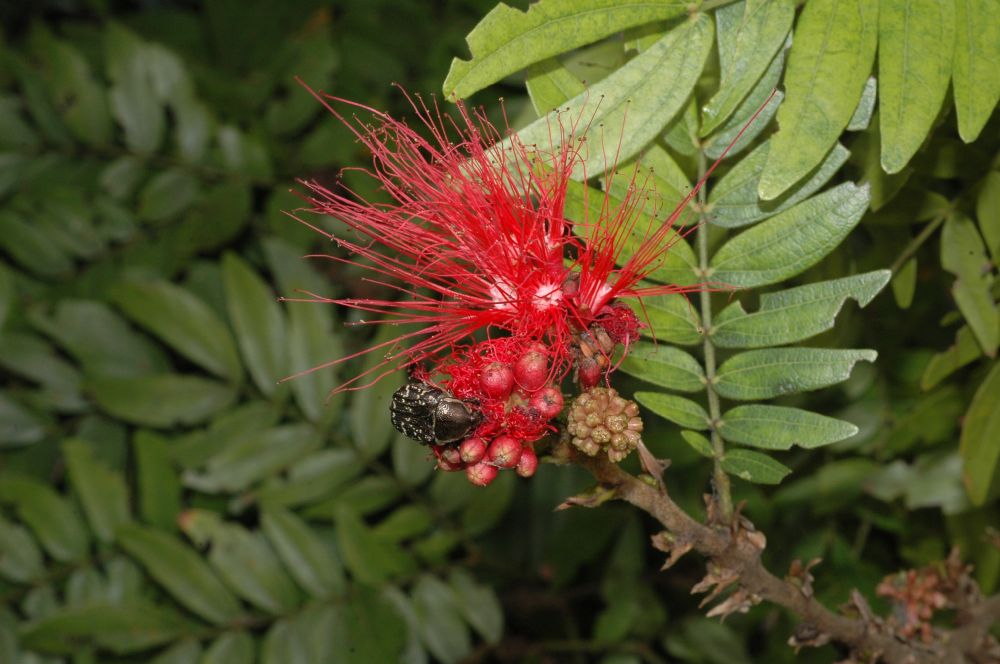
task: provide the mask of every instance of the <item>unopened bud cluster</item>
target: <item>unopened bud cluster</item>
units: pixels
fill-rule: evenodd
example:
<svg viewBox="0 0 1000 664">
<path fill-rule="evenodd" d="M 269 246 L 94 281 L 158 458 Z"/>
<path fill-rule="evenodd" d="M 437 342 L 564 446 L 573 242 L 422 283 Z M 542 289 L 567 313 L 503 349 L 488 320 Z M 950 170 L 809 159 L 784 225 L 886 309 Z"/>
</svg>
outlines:
<svg viewBox="0 0 1000 664">
<path fill-rule="evenodd" d="M 639 408 L 636 402 L 622 398 L 613 388 L 594 387 L 579 395 L 573 402 L 569 412 L 567 430 L 575 447 L 588 456 L 594 456 L 602 452 L 606 453 L 611 461 L 616 462 L 620 461 L 636 448 L 641 440 L 643 424 L 639 414 Z"/>
<path fill-rule="evenodd" d="M 908 638 L 918 635 L 926 642 L 930 642 L 932 637 L 932 619 L 935 612 L 948 606 L 948 598 L 941 590 L 945 585 L 944 581 L 935 569 L 915 570 L 911 570 L 888 576 L 876 587 L 876 594 L 883 597 L 891 598 L 897 606 L 893 618 L 900 634 Z"/>
</svg>

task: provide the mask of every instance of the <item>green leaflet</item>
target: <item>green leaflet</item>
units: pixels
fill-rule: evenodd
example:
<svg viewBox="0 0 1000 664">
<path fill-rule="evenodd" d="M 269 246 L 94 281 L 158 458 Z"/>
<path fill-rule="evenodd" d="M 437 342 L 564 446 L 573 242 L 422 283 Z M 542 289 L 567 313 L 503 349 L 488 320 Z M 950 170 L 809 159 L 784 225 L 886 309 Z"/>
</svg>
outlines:
<svg viewBox="0 0 1000 664">
<path fill-rule="evenodd" d="M 55 38 L 50 31 L 39 24 L 34 24 L 28 43 L 34 57 L 42 61 L 51 75 L 47 83 L 54 106 L 58 107 L 67 127 L 80 139 L 93 146 L 105 146 L 112 136 L 112 125 L 105 87 L 94 77 L 88 62 L 76 47 L 67 42 Z"/>
<path fill-rule="evenodd" d="M 119 545 L 142 564 L 149 574 L 160 584 L 181 604 L 197 615 L 214 624 L 227 623 L 240 615 L 242 610 L 238 601 L 214 574 L 206 562 L 191 548 L 174 536 L 149 527 L 130 524 L 119 529 L 117 537 Z"/>
<path fill-rule="evenodd" d="M 757 193 L 760 176 L 766 162 L 771 140 L 763 143 L 733 166 L 710 191 L 708 201 L 711 223 L 720 227 L 733 228 L 745 226 L 770 217 L 789 208 L 806 199 L 829 181 L 846 161 L 851 152 L 838 142 L 820 164 L 807 177 L 772 201 L 761 201 Z"/>
<path fill-rule="evenodd" d="M 223 635 L 216 639 L 206 651 L 200 664 L 243 664 L 253 662 L 255 650 L 253 639 L 244 631 L 226 631 Z"/>
<path fill-rule="evenodd" d="M 893 277 L 891 283 L 893 294 L 897 304 L 902 309 L 908 309 L 912 303 L 916 291 L 917 271 L 917 258 L 911 258 L 905 263 Z"/>
<path fill-rule="evenodd" d="M 955 0 L 954 5 L 956 32 L 952 79 L 952 85 L 958 122 L 959 134 L 966 143 L 970 143 L 976 139 L 1000 99 L 1000 79 L 997 75 L 996 65 L 1000 60 L 1000 5 L 992 0 Z"/>
<path fill-rule="evenodd" d="M 111 23 L 105 32 L 104 41 L 104 52 L 108 75 L 113 84 L 110 90 L 110 105 L 112 114 L 124 131 L 125 142 L 130 151 L 144 155 L 156 152 L 162 142 L 167 129 L 166 124 L 165 110 L 151 78 L 155 68 L 149 56 L 150 47 L 133 33 L 117 23 Z"/>
<path fill-rule="evenodd" d="M 791 473 L 791 469 L 764 454 L 750 450 L 742 449 L 727 450 L 721 461 L 721 466 L 727 473 L 749 482 L 764 484 L 778 484 L 786 476 Z"/>
<path fill-rule="evenodd" d="M 955 0 L 879 0 L 879 54 L 878 59 L 880 116 L 882 144 L 881 165 L 888 174 L 901 171 L 922 144 L 938 114 L 946 93 L 952 69 L 952 54 L 955 42 Z"/>
<path fill-rule="evenodd" d="M 682 294 L 670 294 L 643 298 L 641 305 L 633 302 L 633 308 L 637 316 L 650 326 L 642 328 L 642 334 L 673 345 L 690 346 L 701 342 L 703 338 L 700 332 L 698 313 L 688 298 Z"/>
<path fill-rule="evenodd" d="M 623 201 L 614 195 L 579 183 L 568 182 L 563 213 L 567 219 L 577 222 L 576 231 L 597 231 L 597 224 L 610 222 Z M 690 285 L 698 281 L 694 273 L 698 262 L 689 244 L 674 230 L 667 233 L 662 244 L 669 247 L 657 260 L 656 266 L 646 277 L 653 281 L 681 285 Z M 621 256 L 633 255 L 647 233 L 647 228 L 652 232 L 659 224 L 664 223 L 663 218 L 654 219 L 638 213 L 631 235 L 621 243 Z M 608 212 L 604 215 L 605 201 Z"/>
<path fill-rule="evenodd" d="M 845 183 L 797 205 L 731 239 L 716 252 L 711 261 L 711 280 L 730 286 L 746 288 L 767 285 L 792 277 L 815 264 L 834 249 L 857 224 L 867 208 L 868 200 L 868 187 Z"/>
<path fill-rule="evenodd" d="M 387 597 L 388 592 L 361 587 L 356 590 L 353 601 L 346 604 L 343 610 L 342 625 L 338 631 L 339 640 L 335 642 L 336 654 L 329 661 L 344 662 L 344 664 L 366 664 L 370 662 L 393 662 L 400 661 L 400 654 L 405 643 L 406 626 L 403 619 Z"/>
<path fill-rule="evenodd" d="M 285 566 L 301 588 L 314 597 L 327 598 L 338 592 L 343 592 L 345 585 L 343 570 L 339 560 L 317 534 L 306 522 L 291 512 L 275 506 L 267 506 L 261 514 L 261 526 Z"/>
<path fill-rule="evenodd" d="M 980 231 L 995 263 L 1000 260 L 1000 170 L 991 170 L 984 178 L 976 203 L 976 217 Z"/>
<path fill-rule="evenodd" d="M 140 429 L 132 438 L 136 463 L 136 480 L 140 513 L 143 521 L 159 528 L 168 530 L 175 528 L 177 516 L 181 510 L 182 490 L 177 473 L 171 463 L 169 442 L 164 436 Z"/>
<path fill-rule="evenodd" d="M 94 458 L 93 449 L 89 444 L 79 440 L 72 440 L 62 444 L 70 480 L 81 502 L 88 521 L 97 538 L 106 543 L 113 541 L 116 528 L 131 519 L 129 512 L 129 497 L 124 477 Z"/>
<path fill-rule="evenodd" d="M 417 580 L 412 590 L 413 600 L 413 608 L 416 618 L 417 630 L 430 652 L 438 660 L 444 662 L 460 662 L 468 656 L 471 650 L 471 637 L 469 628 L 459 615 L 454 591 L 442 581 L 429 574 L 423 574 Z"/>
<path fill-rule="evenodd" d="M 667 124 L 682 108 L 699 77 L 712 44 L 713 26 L 707 15 L 699 14 L 669 32 L 646 50 L 613 73 L 566 103 L 558 112 L 573 120 L 583 117 L 588 128 L 583 162 L 574 173 L 576 178 L 585 173 L 592 175 L 600 173 L 610 167 L 609 156 L 602 147 L 610 142 L 616 146 L 614 153 L 620 162 L 636 154 L 660 133 Z M 554 139 L 553 129 L 561 120 L 548 115 L 537 120 L 518 132 L 518 138 L 525 146 L 538 145 L 548 151 Z"/>
<path fill-rule="evenodd" d="M 641 404 L 656 414 L 681 426 L 697 430 L 705 430 L 709 428 L 710 417 L 703 407 L 696 402 L 679 396 L 655 392 L 636 392 L 633 397 Z"/>
<path fill-rule="evenodd" d="M 367 475 L 337 491 L 327 498 L 308 507 L 302 514 L 305 518 L 329 520 L 334 518 L 337 508 L 348 507 L 359 516 L 367 516 L 386 509 L 401 497 L 402 490 L 392 477 Z"/>
<path fill-rule="evenodd" d="M 353 392 L 348 415 L 353 435 L 354 446 L 362 455 L 371 458 L 378 456 L 391 442 L 396 432 L 386 414 L 393 394 L 405 381 L 405 372 L 396 371 L 363 390 Z M 381 326 L 370 345 L 375 347 L 400 335 L 401 331 L 400 326 Z M 370 353 L 365 356 L 362 373 L 385 361 L 386 357 L 385 353 Z"/>
<path fill-rule="evenodd" d="M 984 352 L 991 357 L 995 356 L 1000 342 L 1000 312 L 994 302 L 991 291 L 992 281 L 988 273 L 983 273 L 983 267 L 989 264 L 983 242 L 972 221 L 962 215 L 954 215 L 946 221 L 941 233 L 941 263 L 943 268 L 959 277 L 953 286 L 953 294 L 959 309 L 975 335 Z"/>
<path fill-rule="evenodd" d="M 782 50 L 774 59 L 766 72 L 742 103 L 737 108 L 729 119 L 712 135 L 704 139 L 703 144 L 704 153 L 710 160 L 719 159 L 725 154 L 727 159 L 733 158 L 749 146 L 768 127 L 784 98 L 784 93 L 776 88 L 784 68 L 785 50 Z"/>
<path fill-rule="evenodd" d="M 48 238 L 46 233 L 28 222 L 17 212 L 3 209 L 0 213 L 0 246 L 21 266 L 42 277 L 51 278 L 65 277 L 70 274 L 73 268 L 73 261 L 64 249 Z"/>
<path fill-rule="evenodd" d="M 878 85 L 876 77 L 872 76 L 867 80 L 860 99 L 852 117 L 846 128 L 849 131 L 862 131 L 868 128 L 874 113 L 876 101 Z"/>
<path fill-rule="evenodd" d="M 290 388 L 296 401 L 308 420 L 315 422 L 327 422 L 341 412 L 340 402 L 332 403 L 331 393 L 338 383 L 338 368 L 334 366 L 316 369 L 344 355 L 341 336 L 334 334 L 333 307 L 321 304 L 288 302 L 285 307 L 288 317 L 288 339 L 289 369 L 292 374 L 309 371 L 290 381 Z M 297 251 L 275 237 L 264 240 L 264 248 L 270 269 L 276 277 L 280 291 L 287 297 L 293 297 L 300 289 L 315 293 L 322 293 L 330 287 L 311 266 L 303 260 Z"/>
<path fill-rule="evenodd" d="M 16 297 L 14 284 L 11 272 L 5 265 L 0 265 L 0 334 L 4 331 L 5 324 L 10 313 Z"/>
<path fill-rule="evenodd" d="M 86 645 L 97 646 L 119 654 L 136 653 L 177 639 L 194 627 L 175 611 L 168 611 L 151 604 L 134 600 L 124 604 L 88 606 L 62 609 L 37 621 L 27 624 L 21 634 L 23 644 L 27 647 L 45 652 L 69 654 L 78 652 Z"/>
<path fill-rule="evenodd" d="M 695 431 L 688 430 L 684 430 L 680 433 L 682 437 L 689 446 L 699 454 L 707 458 L 713 458 L 715 455 L 711 443 L 707 437 Z"/>
<path fill-rule="evenodd" d="M 691 184 L 683 171 L 666 149 L 655 142 L 644 149 L 639 160 L 624 164 L 619 167 L 612 178 L 602 177 L 602 185 L 617 199 L 624 199 L 631 186 L 648 187 L 647 191 L 654 194 L 641 208 L 646 215 L 653 215 L 660 219 L 668 219 L 676 214 L 674 226 L 688 226 L 698 221 L 698 216 L 690 206 L 679 207 L 691 190 Z M 633 169 L 637 164 L 638 169 L 633 175 Z"/>
<path fill-rule="evenodd" d="M 46 432 L 46 423 L 35 413 L 9 397 L 5 393 L 0 393 L 0 448 L 11 447 L 18 447 L 35 443 L 45 438 Z"/>
<path fill-rule="evenodd" d="M 78 361 L 85 374 L 103 376 L 140 376 L 163 372 L 167 366 L 166 358 L 161 349 L 130 327 L 124 319 L 102 302 L 87 300 L 63 299 L 50 312 L 30 311 L 32 324 L 53 339 Z"/>
<path fill-rule="evenodd" d="M 1000 363 L 994 363 L 993 367 L 980 385 L 964 418 L 959 450 L 964 463 L 963 477 L 970 500 L 977 505 L 983 505 L 989 496 L 1000 455 L 1000 447 L 997 443 L 1000 439 Z"/>
<path fill-rule="evenodd" d="M 381 540 L 394 543 L 400 543 L 418 536 L 430 530 L 434 524 L 434 517 L 429 509 L 421 505 L 404 505 L 393 510 L 373 528 L 373 534 Z"/>
<path fill-rule="evenodd" d="M 464 569 L 454 569 L 449 576 L 449 582 L 455 594 L 459 609 L 470 625 L 489 643 L 498 643 L 503 635 L 504 617 L 503 610 L 496 592 L 490 585 L 477 583 L 472 575 Z"/>
<path fill-rule="evenodd" d="M 834 144 L 854 113 L 871 69 L 877 42 L 877 6 L 867 0 L 811 0 L 804 7 L 797 23 L 785 76 L 786 99 L 778 113 L 779 130 L 773 139 L 773 147 L 759 185 L 759 196 L 766 200 L 774 199 L 813 169 Z"/>
<path fill-rule="evenodd" d="M 699 135 L 706 136 L 727 119 L 758 81 L 783 43 L 791 27 L 794 14 L 794 4 L 789 0 L 749 0 L 721 7 L 715 13 L 721 74 L 721 79 L 718 92 L 702 108 L 702 125 Z"/>
<path fill-rule="evenodd" d="M 50 394 L 57 409 L 71 411 L 82 410 L 84 403 L 80 394 L 81 376 L 75 366 L 62 358 L 52 346 L 37 336 L 10 331 L 0 335 L 0 366 L 39 385 L 46 393 Z M 1 421 L 7 423 L 10 432 L 16 438 L 30 437 L 30 427 L 22 429 L 13 426 L 13 420 L 5 417 Z"/>
<path fill-rule="evenodd" d="M 711 339 L 718 347 L 757 348 L 787 344 L 803 340 L 832 328 L 836 317 L 847 298 L 852 298 L 863 308 L 887 285 L 891 273 L 887 270 L 880 270 L 859 275 L 821 282 L 761 295 L 759 309 L 749 314 L 738 301 L 725 308 L 712 323 Z"/>
<path fill-rule="evenodd" d="M 770 399 L 781 395 L 818 389 L 847 380 L 856 361 L 874 362 L 878 354 L 873 350 L 853 350 L 800 348 L 796 347 L 745 351 L 727 360 L 719 367 L 715 389 L 721 397 L 739 400 L 755 400 Z"/>
<path fill-rule="evenodd" d="M 154 224 L 163 224 L 171 221 L 191 207 L 201 196 L 201 185 L 198 178 L 182 168 L 174 168 L 157 174 L 145 184 L 139 194 L 137 215 L 141 220 Z"/>
<path fill-rule="evenodd" d="M 920 386 L 922 390 L 929 390 L 955 371 L 982 356 L 982 349 L 977 342 L 970 327 L 966 325 L 958 330 L 954 345 L 932 357 L 928 363 L 921 378 Z"/>
<path fill-rule="evenodd" d="M 321 446 L 321 440 L 314 428 L 304 424 L 281 426 L 263 430 L 247 432 L 207 461 L 204 470 L 199 472 L 189 471 L 182 476 L 186 486 L 210 493 L 234 492 L 243 490 L 255 482 L 290 465 Z"/>
<path fill-rule="evenodd" d="M 445 96 L 463 98 L 529 65 L 598 40 L 631 27 L 682 15 L 688 10 L 689 3 L 675 0 L 657 0 L 640 2 L 615 0 L 542 0 L 523 12 L 499 2 L 466 37 L 472 60 L 454 59 L 443 85 Z"/>
<path fill-rule="evenodd" d="M 370 585 L 377 585 L 394 576 L 413 571 L 416 564 L 412 556 L 397 545 L 379 540 L 362 520 L 347 505 L 337 508 L 335 515 L 340 553 L 347 568 L 358 582 Z"/>
<path fill-rule="evenodd" d="M 858 427 L 850 423 L 796 408 L 755 404 L 735 407 L 723 414 L 719 433 L 728 441 L 765 449 L 786 450 L 795 445 L 807 448 L 812 448 L 830 444 L 847 438 L 858 433 Z"/>
<path fill-rule="evenodd" d="M 154 659 L 150 660 L 149 664 L 192 664 L 199 661 L 202 653 L 202 648 L 198 641 L 188 637 L 181 640 L 177 640 L 174 645 L 164 650 Z"/>
<path fill-rule="evenodd" d="M 0 514 L 0 577 L 16 583 L 28 583 L 44 574 L 43 555 L 35 539 L 27 529 L 17 524 L 8 522 Z"/>
<path fill-rule="evenodd" d="M 258 389 L 267 396 L 275 396 L 279 390 L 278 381 L 288 375 L 287 335 L 285 318 L 270 288 L 243 259 L 233 253 L 227 253 L 223 258 L 223 271 L 227 308 L 245 364 Z"/>
<path fill-rule="evenodd" d="M 131 377 L 103 377 L 90 379 L 87 384 L 88 390 L 102 409 L 121 420 L 157 428 L 167 428 L 180 424 L 193 424 L 202 422 L 231 405 L 237 396 L 235 390 L 229 386 L 196 376 L 173 374 L 162 374 L 149 376 Z"/>
<path fill-rule="evenodd" d="M 586 86 L 563 65 L 558 59 L 552 58 L 531 66 L 528 70 L 525 85 L 535 111 L 539 116 L 543 116 L 557 108 L 566 101 L 579 95 L 585 91 Z"/>
<path fill-rule="evenodd" d="M 14 505 L 18 516 L 32 531 L 46 552 L 54 559 L 61 562 L 69 562 L 82 559 L 88 553 L 89 537 L 79 513 L 73 504 L 47 485 L 33 478 L 8 473 L 0 477 L 0 504 Z"/>
<path fill-rule="evenodd" d="M 683 392 L 694 392 L 704 389 L 705 383 L 704 371 L 700 363 L 688 353 L 669 346 L 657 345 L 646 342 L 638 342 L 631 347 L 620 368 L 627 373 L 655 385 Z"/>
<path fill-rule="evenodd" d="M 270 544 L 261 532 L 251 532 L 238 524 L 224 522 L 217 513 L 200 509 L 188 509 L 181 521 L 181 526 L 190 539 L 199 545 L 210 544 L 208 559 L 218 575 L 234 593 L 259 609 L 274 615 L 280 615 L 290 612 L 300 604 L 302 597 Z"/>
<path fill-rule="evenodd" d="M 288 467 L 286 480 L 282 482 L 270 482 L 260 489 L 260 501 L 269 506 L 294 506 L 317 500 L 337 491 L 341 486 L 353 479 L 362 472 L 363 465 L 354 449 L 326 449 L 305 456 Z M 413 466 L 425 469 L 428 464 L 419 463 L 426 459 L 422 456 L 412 459 Z M 406 439 L 412 448 L 412 441 Z"/>
<path fill-rule="evenodd" d="M 237 383 L 242 377 L 242 367 L 236 347 L 229 330 L 211 308 L 189 291 L 164 281 L 126 281 L 115 286 L 112 292 L 114 302 L 131 318 L 155 334 L 185 357 L 218 376 Z"/>
</svg>

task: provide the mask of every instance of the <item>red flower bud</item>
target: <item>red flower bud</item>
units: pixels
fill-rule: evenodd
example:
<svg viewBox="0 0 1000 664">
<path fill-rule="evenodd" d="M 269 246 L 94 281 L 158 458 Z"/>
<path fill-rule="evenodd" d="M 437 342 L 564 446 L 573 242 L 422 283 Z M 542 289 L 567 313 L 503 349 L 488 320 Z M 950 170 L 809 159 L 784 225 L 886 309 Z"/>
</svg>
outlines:
<svg viewBox="0 0 1000 664">
<path fill-rule="evenodd" d="M 462 461 L 467 464 L 476 464 L 480 462 L 486 454 L 487 448 L 486 442 L 481 437 L 472 437 L 463 441 L 458 449 Z"/>
<path fill-rule="evenodd" d="M 483 390 L 489 397 L 496 398 L 503 398 L 509 395 L 513 387 L 514 381 L 514 374 L 509 365 L 499 362 L 493 362 L 482 368 L 480 375 L 480 384 Z"/>
<path fill-rule="evenodd" d="M 481 462 L 466 468 L 466 474 L 469 482 L 478 486 L 488 486 L 494 479 L 498 472 L 497 468 L 485 462 Z"/>
<path fill-rule="evenodd" d="M 435 446 L 434 450 L 438 460 L 438 467 L 442 470 L 449 472 L 457 471 L 464 469 L 466 465 L 461 458 L 458 448 L 451 446 Z"/>
<path fill-rule="evenodd" d="M 514 368 L 514 375 L 519 386 L 528 392 L 532 392 L 543 386 L 548 378 L 548 359 L 543 353 L 536 350 L 530 350 L 519 358 Z"/>
<path fill-rule="evenodd" d="M 584 357 L 578 362 L 577 369 L 578 380 L 582 388 L 586 390 L 597 386 L 600 381 L 602 372 L 599 364 L 595 358 L 591 357 Z"/>
<path fill-rule="evenodd" d="M 488 448 L 487 457 L 490 463 L 498 467 L 505 468 L 514 468 L 517 464 L 522 450 L 522 446 L 520 441 L 513 437 L 508 435 L 501 435 L 494 439 Z"/>
<path fill-rule="evenodd" d="M 540 415 L 546 420 L 557 416 L 562 410 L 564 403 L 563 395 L 559 389 L 552 386 L 541 389 L 531 397 L 530 405 L 537 410 Z"/>
<path fill-rule="evenodd" d="M 519 476 L 526 478 L 533 476 L 536 471 L 538 463 L 538 458 L 533 448 L 529 445 L 524 445 L 516 467 L 516 471 Z"/>
<path fill-rule="evenodd" d="M 458 449 L 453 446 L 439 446 L 437 449 L 437 454 L 438 458 L 450 464 L 457 465 L 462 464 L 462 460 Z"/>
</svg>

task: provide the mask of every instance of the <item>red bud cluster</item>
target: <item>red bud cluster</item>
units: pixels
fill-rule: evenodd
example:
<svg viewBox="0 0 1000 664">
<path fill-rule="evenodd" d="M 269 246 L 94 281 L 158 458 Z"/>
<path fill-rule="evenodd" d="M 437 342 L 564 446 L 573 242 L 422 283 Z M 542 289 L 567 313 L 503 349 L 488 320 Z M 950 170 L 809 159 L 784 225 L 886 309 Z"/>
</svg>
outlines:
<svg viewBox="0 0 1000 664">
<path fill-rule="evenodd" d="M 473 405 L 482 414 L 482 421 L 471 436 L 456 445 L 438 445 L 433 447 L 440 469 L 448 471 L 464 470 L 470 482 L 485 487 L 494 480 L 499 470 L 512 468 L 522 477 L 531 477 L 537 469 L 538 460 L 533 443 L 554 428 L 550 422 L 563 411 L 564 401 L 547 347 L 539 342 L 524 343 L 512 336 L 480 342 L 467 352 L 452 358 L 441 370 L 451 377 L 441 383 L 455 397 Z"/>
</svg>

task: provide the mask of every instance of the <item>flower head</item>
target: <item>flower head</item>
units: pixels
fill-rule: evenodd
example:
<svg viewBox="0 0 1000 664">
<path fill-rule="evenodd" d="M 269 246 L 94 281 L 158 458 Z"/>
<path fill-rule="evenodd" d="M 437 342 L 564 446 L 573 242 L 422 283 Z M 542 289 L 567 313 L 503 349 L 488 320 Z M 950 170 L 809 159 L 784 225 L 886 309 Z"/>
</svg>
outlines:
<svg viewBox="0 0 1000 664">
<path fill-rule="evenodd" d="M 428 366 L 448 373 L 450 364 L 482 356 L 473 338 L 476 332 L 513 337 L 523 347 L 541 343 L 548 358 L 549 382 L 562 379 L 583 356 L 604 358 L 597 375 L 611 367 L 607 359 L 616 342 L 627 346 L 637 338 L 640 322 L 631 309 L 619 303 L 622 298 L 682 291 L 675 285 L 638 286 L 669 247 L 671 226 L 678 212 L 645 228 L 636 228 L 649 193 L 636 168 L 624 202 L 616 207 L 604 204 L 600 218 L 569 221 L 563 213 L 569 187 L 580 187 L 570 176 L 582 162 L 586 143 L 577 137 L 580 119 L 568 127 L 560 122 L 550 146 L 523 145 L 515 134 L 503 135 L 480 112 L 458 104 L 456 119 L 414 97 L 408 97 L 424 134 L 382 112 L 343 99 L 312 92 L 350 130 L 372 155 L 371 167 L 364 170 L 392 202 L 367 201 L 347 189 L 330 189 L 314 181 L 305 181 L 311 213 L 336 217 L 353 232 L 351 236 L 333 235 L 300 218 L 346 250 L 349 256 L 321 256 L 332 260 L 363 265 L 372 280 L 397 292 L 394 299 L 350 298 L 330 300 L 309 293 L 310 299 L 332 302 L 365 312 L 364 324 L 417 324 L 417 330 L 365 351 L 385 354 L 382 363 L 342 385 L 338 390 L 361 388 L 395 370 Z M 632 256 L 622 256 L 625 239 L 638 234 L 643 240 Z M 344 117 L 344 107 L 372 116 L 371 122 Z M 595 332 L 606 341 L 594 340 Z"/>
</svg>

